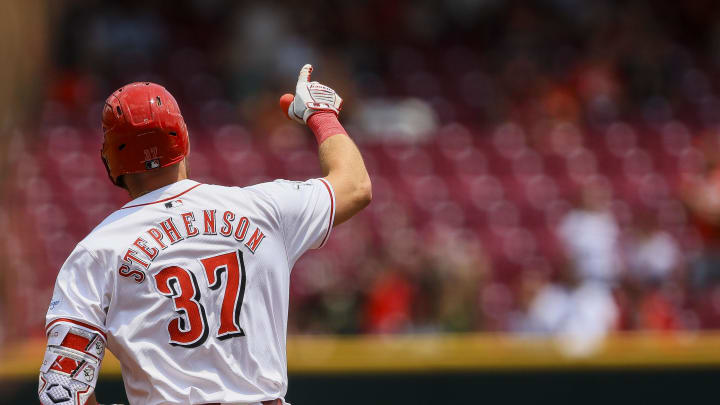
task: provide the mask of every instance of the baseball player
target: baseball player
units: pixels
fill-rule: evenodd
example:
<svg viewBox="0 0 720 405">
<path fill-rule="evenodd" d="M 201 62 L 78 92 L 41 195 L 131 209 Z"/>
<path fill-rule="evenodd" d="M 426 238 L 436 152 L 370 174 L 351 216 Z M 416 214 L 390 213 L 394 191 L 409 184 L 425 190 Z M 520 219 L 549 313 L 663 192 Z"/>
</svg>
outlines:
<svg viewBox="0 0 720 405">
<path fill-rule="evenodd" d="M 153 83 L 131 83 L 115 91 L 106 101 L 102 115 L 103 140 L 102 157 L 112 183 L 127 190 L 132 200 L 100 223 L 89 235 L 79 242 L 59 271 L 46 321 L 48 344 L 39 377 L 39 397 L 42 404 L 95 404 L 94 391 L 106 346 L 120 359 L 126 392 L 131 404 L 153 405 L 168 404 L 283 404 L 287 388 L 286 341 L 290 272 L 295 262 L 306 251 L 326 244 L 332 227 L 351 218 L 371 201 L 371 185 L 361 155 L 337 119 L 343 101 L 331 88 L 309 80 L 313 68 L 306 64 L 300 71 L 295 93 L 280 100 L 288 117 L 311 128 L 319 144 L 319 159 L 325 177 L 303 181 L 281 180 L 242 188 L 203 184 L 187 179 L 188 131 L 175 99 L 165 88 Z"/>
</svg>

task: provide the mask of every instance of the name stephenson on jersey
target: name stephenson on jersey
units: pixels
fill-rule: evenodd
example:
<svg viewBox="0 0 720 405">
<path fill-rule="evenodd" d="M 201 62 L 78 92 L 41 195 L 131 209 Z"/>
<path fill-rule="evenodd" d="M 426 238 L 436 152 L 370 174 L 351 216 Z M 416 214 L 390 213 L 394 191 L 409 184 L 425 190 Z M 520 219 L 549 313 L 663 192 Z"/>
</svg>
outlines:
<svg viewBox="0 0 720 405">
<path fill-rule="evenodd" d="M 143 269 L 147 269 L 161 251 L 167 248 L 168 244 L 173 245 L 184 240 L 200 235 L 201 231 L 197 228 L 195 212 L 184 210 L 179 215 L 185 227 L 178 227 L 172 216 L 154 225 L 138 236 L 123 256 L 123 262 L 118 270 L 119 275 L 126 277 L 133 277 L 137 283 L 143 282 L 146 276 Z M 227 210 L 222 213 L 222 225 L 218 234 L 217 217 L 217 209 L 205 209 L 197 211 L 202 213 L 202 235 L 219 235 L 223 237 L 233 237 L 238 242 L 244 242 L 251 226 L 250 220 L 246 217 L 238 215 L 231 211 Z M 265 235 L 259 227 L 255 227 L 252 235 L 244 245 L 253 255 L 265 237 Z M 166 208 L 183 207 L 182 199 L 178 199 L 164 204 Z M 148 246 L 148 239 L 154 241 L 154 246 Z M 232 223 L 239 217 L 236 226 Z"/>
<path fill-rule="evenodd" d="M 304 182 L 277 181 L 244 188 L 214 186 L 184 180 L 139 197 L 108 217 L 78 245 L 60 270 L 46 321 L 48 328 L 62 320 L 78 321 L 99 329 L 107 335 L 108 348 L 120 359 L 127 394 L 132 404 L 197 403 L 253 403 L 283 397 L 288 389 L 285 348 L 290 271 L 296 260 L 308 249 L 320 247 L 327 241 L 334 217 L 334 195 L 331 185 L 322 178 Z"/>
</svg>

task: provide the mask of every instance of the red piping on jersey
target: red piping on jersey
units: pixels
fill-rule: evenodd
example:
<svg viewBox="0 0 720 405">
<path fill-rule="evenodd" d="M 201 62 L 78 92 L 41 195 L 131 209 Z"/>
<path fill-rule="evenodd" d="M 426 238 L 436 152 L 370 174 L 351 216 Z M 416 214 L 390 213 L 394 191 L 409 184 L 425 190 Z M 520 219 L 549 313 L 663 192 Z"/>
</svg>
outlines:
<svg viewBox="0 0 720 405">
<path fill-rule="evenodd" d="M 99 328 L 95 326 L 79 321 L 73 319 L 65 318 L 58 318 L 49 323 L 46 327 L 46 334 L 48 333 L 50 328 L 55 324 L 61 322 L 65 322 L 74 324 L 90 329 L 99 333 L 103 338 L 103 339 L 107 341 L 106 333 Z"/>
<path fill-rule="evenodd" d="M 149 205 L 168 201 L 174 199 L 175 199 L 197 187 L 203 184 L 204 183 L 199 183 L 176 195 L 160 200 L 152 202 L 127 206 L 122 207 L 121 209 L 124 209 L 137 207 Z"/>
<path fill-rule="evenodd" d="M 332 225 L 334 218 L 335 213 L 334 212 L 334 200 L 332 192 L 330 187 L 324 179 L 319 179 L 325 186 L 328 191 L 330 195 L 331 209 L 330 217 L 327 231 L 319 247 L 322 247 L 326 242 L 328 238 Z"/>
</svg>

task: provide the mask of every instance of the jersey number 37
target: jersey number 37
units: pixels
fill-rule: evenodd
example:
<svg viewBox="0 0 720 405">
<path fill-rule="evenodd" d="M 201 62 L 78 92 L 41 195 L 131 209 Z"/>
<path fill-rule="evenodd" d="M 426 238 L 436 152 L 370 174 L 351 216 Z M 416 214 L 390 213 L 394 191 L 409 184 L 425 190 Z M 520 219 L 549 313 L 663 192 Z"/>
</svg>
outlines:
<svg viewBox="0 0 720 405">
<path fill-rule="evenodd" d="M 157 290 L 163 295 L 173 300 L 174 308 L 179 316 L 172 319 L 168 325 L 171 345 L 186 347 L 196 347 L 204 343 L 208 336 L 209 330 L 205 308 L 200 301 L 201 295 L 197 280 L 194 274 L 188 270 L 177 266 L 170 266 L 163 269 L 153 276 Z M 220 324 L 215 337 L 221 340 L 246 335 L 239 324 L 240 315 L 246 283 L 246 274 L 242 251 L 238 250 L 206 258 L 200 260 L 208 287 L 212 290 L 217 290 L 221 288 L 223 283 L 222 272 L 226 274 L 225 279 L 224 294 L 219 318 Z"/>
</svg>

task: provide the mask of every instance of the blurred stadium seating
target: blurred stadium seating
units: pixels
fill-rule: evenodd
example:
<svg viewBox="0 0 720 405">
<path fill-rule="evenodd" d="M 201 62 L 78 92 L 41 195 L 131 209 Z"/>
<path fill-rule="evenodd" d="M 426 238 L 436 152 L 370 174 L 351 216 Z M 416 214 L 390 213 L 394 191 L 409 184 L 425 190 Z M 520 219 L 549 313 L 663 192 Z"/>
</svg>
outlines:
<svg viewBox="0 0 720 405">
<path fill-rule="evenodd" d="M 68 4 L 55 18 L 55 56 L 36 120 L 17 130 L 8 145 L 9 158 L 2 187 L 9 275 L 5 276 L 6 302 L 26 302 L 3 315 L 21 334 L 38 334 L 57 270 L 75 244 L 103 218 L 127 200 L 123 191 L 110 186 L 99 158 L 101 136 L 98 125 L 101 102 L 115 87 L 132 80 L 160 81 L 176 95 L 191 128 L 191 177 L 206 183 L 246 185 L 278 178 L 301 179 L 321 175 L 315 156 L 315 143 L 304 130 L 282 119 L 275 98 L 290 87 L 296 68 L 308 60 L 316 64 L 318 78 L 337 88 L 347 101 L 344 121 L 361 148 L 373 180 L 374 202 L 354 220 L 334 230 L 328 246 L 301 259 L 293 273 L 290 332 L 327 333 L 491 331 L 554 332 L 527 326 L 527 316 L 542 287 L 575 288 L 569 278 L 581 278 L 577 261 L 557 230 L 570 213 L 583 209 L 583 194 L 596 187 L 605 192 L 610 221 L 618 228 L 611 254 L 618 256 L 606 285 L 617 311 L 610 329 L 696 329 L 720 327 L 720 290 L 715 269 L 704 270 L 719 243 L 686 205 L 683 190 L 709 176 L 715 163 L 720 107 L 716 92 L 718 31 L 706 12 L 680 7 L 686 23 L 673 18 L 675 10 L 643 4 L 625 8 L 615 3 L 540 2 L 535 6 L 498 2 L 404 2 L 388 8 L 377 1 L 362 7 L 349 3 L 291 17 L 288 1 L 276 8 L 257 1 L 241 5 L 183 3 L 174 10 L 167 6 L 98 7 Z M 644 258 L 635 258 L 652 236 L 660 238 L 660 252 L 674 251 L 653 277 L 642 277 Z M 335 21 L 332 31 L 314 29 L 319 21 Z M 390 108 L 394 113 L 385 118 L 376 114 Z M 695 36 L 681 34 L 691 26 Z"/>
</svg>

